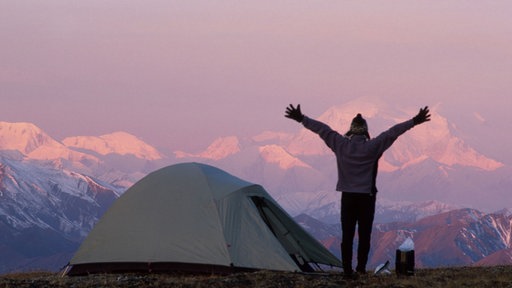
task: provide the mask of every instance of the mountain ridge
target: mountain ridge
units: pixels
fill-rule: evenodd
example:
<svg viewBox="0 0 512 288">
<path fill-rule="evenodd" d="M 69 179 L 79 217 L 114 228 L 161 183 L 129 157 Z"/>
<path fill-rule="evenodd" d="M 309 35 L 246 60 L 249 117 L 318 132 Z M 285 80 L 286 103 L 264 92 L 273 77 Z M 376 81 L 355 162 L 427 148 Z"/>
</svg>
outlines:
<svg viewBox="0 0 512 288">
<path fill-rule="evenodd" d="M 23 122 L 0 122 L 0 150 L 14 150 L 18 151 L 30 159 L 45 160 L 60 158 L 70 158 L 76 155 L 93 159 L 94 155 L 87 154 L 73 150 L 74 149 L 88 150 L 101 155 L 111 154 L 110 153 L 122 155 L 130 154 L 141 159 L 152 160 L 158 160 L 163 158 L 162 153 L 152 146 L 144 142 L 135 136 L 126 132 L 120 131 L 98 136 L 72 136 L 64 138 L 62 141 L 57 141 L 33 123 Z"/>
<path fill-rule="evenodd" d="M 0 156 L 0 230 L 2 237 L 0 237 L 0 273 L 16 270 L 47 269 L 58 269 L 63 266 L 90 230 L 122 191 L 118 188 L 102 182 L 85 175 L 70 171 L 56 168 L 31 161 L 22 161 L 10 159 Z"/>
<path fill-rule="evenodd" d="M 150 172 L 176 162 L 197 161 L 216 166 L 238 177 L 261 185 L 293 216 L 307 215 L 318 220 L 310 228 L 324 225 L 339 225 L 340 193 L 333 190 L 337 180 L 335 158 L 318 136 L 299 126 L 296 133 L 266 131 L 252 137 L 222 136 L 215 140 L 203 151 L 193 152 L 175 151 L 173 155 L 166 155 L 133 135 L 125 132 L 116 132 L 100 136 L 74 136 L 57 141 L 33 124 L 0 122 L 0 198 L 11 200 L 0 202 L 0 229 L 6 233 L 16 233 L 25 237 L 46 235 L 56 243 L 66 248 L 63 255 L 69 255 L 102 213 L 124 190 Z M 453 259 L 445 259 L 441 252 L 423 261 L 428 264 L 438 258 L 449 263 L 506 261 L 508 247 L 495 244 L 509 242 L 510 233 L 507 225 L 512 205 L 507 196 L 512 181 L 509 176 L 512 172 L 512 167 L 481 154 L 458 137 L 456 127 L 441 115 L 435 114 L 431 123 L 414 129 L 398 139 L 394 146 L 385 153 L 381 161 L 378 183 L 379 189 L 375 222 L 380 227 L 391 227 L 389 223 L 402 223 L 395 230 L 381 231 L 383 239 L 390 239 L 383 249 L 392 254 L 390 248 L 416 228 L 402 229 L 416 225 L 426 218 L 466 207 L 480 211 L 478 226 L 489 232 L 481 237 L 491 238 L 479 243 L 472 242 L 466 256 L 452 255 Z M 383 130 L 397 122 L 405 120 L 414 113 L 409 109 L 389 109 L 371 104 L 364 106 L 355 102 L 350 105 L 333 107 L 319 117 L 340 131 L 351 122 L 352 113 L 363 112 L 373 130 Z M 55 248 L 46 242 L 40 249 L 48 254 L 40 255 L 31 249 L 27 255 L 9 246 L 26 238 L 9 238 L 11 242 L 0 243 L 0 251 L 22 263 L 42 263 L 51 257 L 66 258 L 49 252 Z M 445 236 L 463 243 L 479 230 L 464 226 L 466 232 L 444 230 Z M 339 231 L 330 227 L 330 236 L 320 241 L 339 253 Z M 505 218 L 483 216 L 495 212 Z M 485 260 L 481 256 L 492 252 L 494 256 Z M 48 207 L 56 211 L 65 211 L 58 214 L 49 212 Z M 57 206 L 71 200 L 70 206 Z M 43 217 L 35 211 L 45 211 Z M 421 244 L 433 249 L 431 244 Z M 450 244 L 452 250 L 457 244 Z"/>
<path fill-rule="evenodd" d="M 503 163 L 481 154 L 458 137 L 456 125 L 451 123 L 437 112 L 432 112 L 432 120 L 403 134 L 382 157 L 379 164 L 380 171 L 377 184 L 383 196 L 397 202 L 401 200 L 414 201 L 414 196 L 420 201 L 437 200 L 455 205 L 462 199 L 464 204 L 488 211 L 501 209 L 500 204 L 492 199 L 501 199 L 506 193 L 508 184 L 512 185 L 506 176 L 511 168 Z M 273 196 L 282 199 L 283 190 L 291 192 L 284 206 L 295 214 L 301 214 L 295 207 L 306 204 L 291 199 L 309 193 L 320 195 L 326 191 L 333 191 L 337 178 L 334 155 L 317 135 L 299 125 L 297 133 L 293 134 L 267 131 L 260 136 L 249 139 L 237 139 L 236 150 L 224 151 L 226 158 L 209 156 L 209 149 L 194 153 L 182 153 L 181 161 L 205 161 L 213 165 L 217 165 L 229 171 L 236 171 L 240 177 L 263 184 L 272 192 Z M 370 126 L 370 131 L 383 131 L 393 125 L 406 120 L 416 112 L 412 109 L 381 108 L 376 105 L 354 101 L 348 105 L 331 107 L 317 118 L 339 131 L 345 131 L 349 125 L 353 113 L 364 113 Z M 494 187 L 485 198 L 480 195 L 488 187 Z M 267 153 L 269 147 L 273 147 L 272 154 Z M 463 189 L 467 189 L 468 194 L 462 195 Z M 309 179 L 303 182 L 299 179 Z M 288 187 L 282 184 L 287 183 Z"/>
<path fill-rule="evenodd" d="M 124 155 L 129 154 L 133 155 L 138 158 L 149 160 L 158 160 L 164 157 L 157 149 L 139 139 L 135 136 L 126 132 L 120 131 L 98 136 L 81 136 L 67 137 L 61 141 L 64 145 L 70 148 L 75 148 L 93 151 L 101 155 L 114 154 Z"/>
</svg>

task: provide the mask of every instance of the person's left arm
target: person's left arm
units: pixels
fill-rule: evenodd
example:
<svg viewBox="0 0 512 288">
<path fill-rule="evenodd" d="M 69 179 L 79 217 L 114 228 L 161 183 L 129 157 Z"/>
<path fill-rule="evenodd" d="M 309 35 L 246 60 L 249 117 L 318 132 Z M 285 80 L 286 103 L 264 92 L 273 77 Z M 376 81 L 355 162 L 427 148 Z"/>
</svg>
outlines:
<svg viewBox="0 0 512 288">
<path fill-rule="evenodd" d="M 430 116 L 428 106 L 421 109 L 417 115 L 411 119 L 401 123 L 395 125 L 386 131 L 382 133 L 374 139 L 374 143 L 378 143 L 380 153 L 384 152 L 387 149 L 391 146 L 398 137 L 410 129 L 425 122 L 430 121 Z"/>
</svg>

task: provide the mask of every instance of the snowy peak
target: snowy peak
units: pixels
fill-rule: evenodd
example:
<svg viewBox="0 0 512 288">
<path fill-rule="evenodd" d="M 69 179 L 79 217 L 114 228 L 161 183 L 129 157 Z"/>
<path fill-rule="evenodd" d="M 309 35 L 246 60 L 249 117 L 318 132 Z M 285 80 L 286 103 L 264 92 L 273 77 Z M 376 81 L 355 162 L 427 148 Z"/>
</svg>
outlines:
<svg viewBox="0 0 512 288">
<path fill-rule="evenodd" d="M 58 169 L 65 169 L 93 176 L 111 183 L 128 187 L 147 173 L 146 169 L 153 166 L 149 161 L 158 161 L 165 157 L 151 146 L 132 135 L 124 132 L 120 132 L 94 137 L 69 137 L 60 142 L 55 140 L 33 124 L 27 123 L 14 123 L 0 122 L 0 156 L 10 159 L 15 159 Z"/>
<path fill-rule="evenodd" d="M 72 229 L 78 231 L 92 228 L 93 223 L 89 222 L 87 227 L 83 227 L 82 219 L 72 219 L 77 221 L 71 221 L 66 217 L 76 217 L 77 211 L 61 209 L 66 205 L 73 205 L 73 202 L 62 201 L 73 198 L 80 199 L 94 206 L 98 206 L 99 202 L 107 199 L 101 199 L 105 193 L 109 195 L 109 203 L 120 195 L 120 191 L 107 184 L 101 184 L 90 177 L 71 171 L 55 169 L 44 166 L 34 165 L 29 162 L 19 162 L 1 158 L 0 169 L 0 181 L 2 205 L 0 207 L 0 217 L 5 217 L 13 227 L 24 228 L 35 226 L 43 228 L 51 227 L 56 230 L 62 229 L 67 230 Z M 54 217 L 59 221 L 48 221 Z M 69 212 L 68 216 L 62 215 Z"/>
<path fill-rule="evenodd" d="M 422 125 L 415 127 L 400 137 L 384 155 L 381 170 L 392 171 L 425 161 L 430 158 L 442 165 L 451 166 L 458 165 L 478 168 L 489 171 L 496 170 L 504 165 L 479 153 L 455 135 L 456 127 L 444 117 L 437 113 L 434 107 L 431 111 L 432 116 L 431 121 Z M 343 135 L 349 128 L 352 119 L 357 113 L 361 113 L 368 123 L 370 135 L 374 137 L 396 124 L 412 118 L 418 112 L 412 109 L 393 110 L 384 105 L 382 109 L 378 104 L 370 104 L 359 101 L 354 101 L 346 105 L 333 107 L 321 115 L 318 119 Z M 317 135 L 304 128 L 296 136 L 285 149 L 293 155 L 320 155 L 332 153 Z"/>
<path fill-rule="evenodd" d="M 334 106 L 329 108 L 318 117 L 311 115 L 304 111 L 305 115 L 313 119 L 317 119 L 322 122 L 328 125 L 333 129 L 344 135 L 349 130 L 350 124 L 353 118 L 359 113 L 367 120 L 369 127 L 370 133 L 373 137 L 372 131 L 379 129 L 390 123 L 388 116 L 385 111 L 389 109 L 387 105 L 381 101 L 376 100 L 368 101 L 364 99 L 359 99 L 340 105 Z M 319 140 L 318 136 L 305 128 L 302 128 L 290 144 L 287 146 L 287 150 L 294 155 L 318 155 L 332 153 L 325 145 L 322 140 Z M 380 124 L 373 128 L 374 123 Z"/>
<path fill-rule="evenodd" d="M 101 155 L 113 154 L 126 155 L 133 155 L 138 158 L 149 160 L 157 160 L 162 158 L 162 155 L 154 148 L 131 134 L 124 132 L 117 132 L 100 136 L 83 136 L 69 137 L 64 139 L 63 142 L 66 146 L 75 148 L 93 151 Z"/>
<path fill-rule="evenodd" d="M 433 107 L 431 111 L 432 117 L 430 122 L 413 128 L 400 137 L 382 157 L 379 167 L 381 171 L 392 172 L 416 165 L 426 161 L 431 161 L 442 169 L 446 169 L 456 166 L 468 167 L 491 171 L 501 168 L 504 164 L 481 154 L 464 142 L 461 138 L 457 137 L 457 127 L 447 119 L 438 113 L 439 107 Z M 316 134 L 302 127 L 295 135 L 291 134 L 267 131 L 244 141 L 242 146 L 237 137 L 233 136 L 216 139 L 206 150 L 198 153 L 192 153 L 181 151 L 174 152 L 177 158 L 195 157 L 210 160 L 220 160 L 232 155 L 245 151 L 252 147 L 262 152 L 263 159 L 269 163 L 278 163 L 279 167 L 285 170 L 295 166 L 309 167 L 305 159 L 319 156 L 332 155 L 332 152 Z M 411 119 L 419 111 L 414 108 L 397 108 L 378 101 L 371 102 L 359 99 L 340 106 L 333 106 L 317 118 L 340 133 L 344 133 L 348 130 L 353 117 L 360 112 L 368 122 L 370 135 L 374 138 L 394 125 Z M 293 157 L 295 165 L 290 162 Z"/>
<path fill-rule="evenodd" d="M 311 168 L 310 166 L 286 151 L 282 146 L 275 144 L 270 144 L 266 145 L 263 143 L 269 143 L 280 142 L 284 139 L 290 139 L 289 134 L 266 132 L 250 139 L 256 143 L 258 152 L 265 162 L 278 165 L 281 169 L 286 170 L 295 167 L 304 167 Z M 210 160 L 220 160 L 232 155 L 236 154 L 247 148 L 242 146 L 238 138 L 233 136 L 216 139 L 206 150 L 198 153 L 189 153 L 182 151 L 174 151 L 176 158 L 200 158 Z"/>
<path fill-rule="evenodd" d="M 378 245 L 373 247 L 374 251 L 372 262 L 378 263 L 384 259 L 394 256 L 391 247 L 395 248 L 403 239 L 404 231 L 413 239 L 415 244 L 416 260 L 417 267 L 430 267 L 471 265 L 475 263 L 488 265 L 509 264 L 510 258 L 500 256 L 510 248 L 510 239 L 512 219 L 503 215 L 491 214 L 486 214 L 474 209 L 464 208 L 427 217 L 413 223 L 398 223 L 378 224 L 375 235 Z"/>
<path fill-rule="evenodd" d="M 334 129 L 339 131 L 343 133 L 347 131 L 352 120 L 356 115 L 360 113 L 367 121 L 376 117 L 382 114 L 382 111 L 388 110 L 387 105 L 374 103 L 369 102 L 360 100 L 355 100 L 343 105 L 334 106 L 326 110 L 319 118 L 319 120 L 330 125 Z"/>
<path fill-rule="evenodd" d="M 71 150 L 61 143 L 55 140 L 33 124 L 29 123 L 16 123 L 0 122 L 0 150 L 13 150 L 18 151 L 29 159 L 40 160 L 46 160 L 65 159 L 74 162 L 83 162 L 81 161 L 97 162 L 98 160 L 93 156 Z"/>
<path fill-rule="evenodd" d="M 277 145 L 266 145 L 259 148 L 260 154 L 264 160 L 268 163 L 273 163 L 278 165 L 282 169 L 286 170 L 295 167 L 302 167 L 311 168 L 311 167 L 299 159 L 294 157 L 283 149 L 283 148 Z"/>
<path fill-rule="evenodd" d="M 495 170 L 503 166 L 503 164 L 495 160 L 486 157 L 467 145 L 461 138 L 456 137 L 452 131 L 457 129 L 448 120 L 437 113 L 433 112 L 431 121 L 423 125 L 414 128 L 401 137 L 405 141 L 397 141 L 390 151 L 394 159 L 387 158 L 389 162 L 394 162 L 398 165 L 405 166 L 419 158 L 431 158 L 440 163 L 449 166 L 457 165 L 474 167 L 489 171 Z"/>
<path fill-rule="evenodd" d="M 417 203 L 402 201 L 399 202 L 391 201 L 381 197 L 378 202 L 375 219 L 376 223 L 397 222 L 413 222 L 426 217 L 460 209 L 460 207 L 433 200 L 422 202 L 417 202 Z"/>
<path fill-rule="evenodd" d="M 252 137 L 251 136 L 251 140 L 261 145 L 270 144 L 278 144 L 282 145 L 283 143 L 287 143 L 292 140 L 294 135 L 292 134 L 281 132 L 264 131 L 264 132 Z"/>
<path fill-rule="evenodd" d="M 64 139 L 62 143 L 55 140 L 35 125 L 30 123 L 16 123 L 0 122 L 0 150 L 14 150 L 19 152 L 31 159 L 44 160 L 57 159 L 61 158 L 73 161 L 78 161 L 89 160 L 97 163 L 97 159 L 94 156 L 74 151 L 68 148 L 75 148 L 93 151 L 101 155 L 106 155 L 112 153 L 123 155 L 131 154 L 139 158 L 150 160 L 157 160 L 162 158 L 162 155 L 153 147 L 145 143 L 133 135 L 123 132 L 117 132 L 97 137 L 95 136 L 85 136 L 69 137 Z"/>
<path fill-rule="evenodd" d="M 239 139 L 233 135 L 228 137 L 222 137 L 217 139 L 204 151 L 196 154 L 192 153 L 188 153 L 183 151 L 174 151 L 176 158 L 184 158 L 191 157 L 208 159 L 215 160 L 219 160 L 240 152 L 240 146 Z"/>
<path fill-rule="evenodd" d="M 57 270 L 67 263 L 80 243 L 107 209 L 118 197 L 123 190 L 118 188 L 78 173 L 37 164 L 33 161 L 18 161 L 0 157 L 0 218 L 1 236 L 0 243 L 3 257 L 0 257 L 0 273 L 24 270 Z"/>
<path fill-rule="evenodd" d="M 43 132 L 40 128 L 30 123 L 20 122 L 16 123 L 0 122 L 0 150 L 15 150 L 24 154 L 28 154 L 33 151 L 42 146 L 57 146 L 62 145 Z"/>
</svg>

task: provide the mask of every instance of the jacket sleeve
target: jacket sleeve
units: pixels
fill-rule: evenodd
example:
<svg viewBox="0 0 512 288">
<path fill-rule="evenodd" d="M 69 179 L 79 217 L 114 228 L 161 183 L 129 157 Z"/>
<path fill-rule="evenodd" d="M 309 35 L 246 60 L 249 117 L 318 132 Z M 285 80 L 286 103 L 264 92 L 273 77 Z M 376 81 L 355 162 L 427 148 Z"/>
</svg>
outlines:
<svg viewBox="0 0 512 288">
<path fill-rule="evenodd" d="M 395 125 L 386 131 L 383 132 L 372 141 L 377 145 L 377 150 L 379 154 L 383 153 L 386 150 L 391 146 L 398 137 L 410 129 L 415 126 L 412 119 Z"/>
<path fill-rule="evenodd" d="M 336 147 L 343 141 L 346 141 L 346 138 L 322 122 L 312 119 L 304 115 L 303 123 L 304 127 L 319 135 L 323 139 L 326 144 L 331 150 L 335 151 Z"/>
</svg>

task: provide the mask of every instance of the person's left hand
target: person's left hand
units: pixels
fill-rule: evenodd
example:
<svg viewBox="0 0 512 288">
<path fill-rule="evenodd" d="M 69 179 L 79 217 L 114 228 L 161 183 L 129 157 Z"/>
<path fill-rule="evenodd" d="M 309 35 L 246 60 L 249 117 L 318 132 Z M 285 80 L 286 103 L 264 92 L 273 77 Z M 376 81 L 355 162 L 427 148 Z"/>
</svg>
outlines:
<svg viewBox="0 0 512 288">
<path fill-rule="evenodd" d="M 420 109 L 419 113 L 413 118 L 414 124 L 414 125 L 418 125 L 428 121 L 430 121 L 430 117 L 429 110 L 428 106 L 423 107 L 425 108 Z"/>
</svg>

